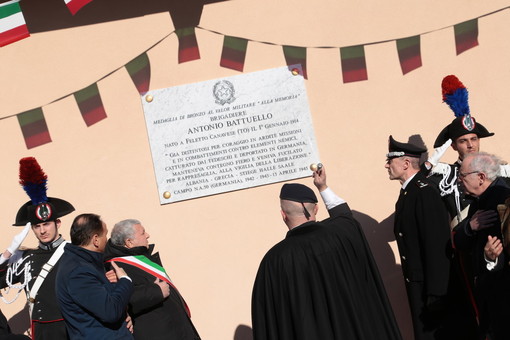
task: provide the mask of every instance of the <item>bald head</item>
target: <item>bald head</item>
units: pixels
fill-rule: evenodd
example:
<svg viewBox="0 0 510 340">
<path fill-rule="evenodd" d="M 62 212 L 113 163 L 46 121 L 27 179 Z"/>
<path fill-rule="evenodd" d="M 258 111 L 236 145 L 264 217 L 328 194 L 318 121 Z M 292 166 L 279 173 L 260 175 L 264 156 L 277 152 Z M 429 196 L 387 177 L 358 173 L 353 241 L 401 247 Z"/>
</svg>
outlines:
<svg viewBox="0 0 510 340">
<path fill-rule="evenodd" d="M 306 202 L 304 203 L 287 200 L 280 200 L 280 204 L 282 217 L 286 225 L 291 229 L 304 223 L 311 221 L 315 221 L 318 209 L 318 205 L 314 203 L 310 203 Z M 307 218 L 304 208 L 308 212 L 309 216 Z"/>
</svg>

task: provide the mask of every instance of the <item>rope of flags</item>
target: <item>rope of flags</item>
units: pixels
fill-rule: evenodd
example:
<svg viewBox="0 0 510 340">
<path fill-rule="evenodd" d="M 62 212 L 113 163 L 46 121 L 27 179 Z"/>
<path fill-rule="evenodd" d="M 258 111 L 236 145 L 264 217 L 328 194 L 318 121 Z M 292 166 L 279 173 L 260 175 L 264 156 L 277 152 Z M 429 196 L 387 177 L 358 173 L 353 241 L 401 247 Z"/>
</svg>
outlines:
<svg viewBox="0 0 510 340">
<path fill-rule="evenodd" d="M 197 29 L 224 36 L 223 45 L 219 66 L 243 72 L 248 45 L 252 43 L 260 43 L 282 47 L 283 52 L 287 65 L 301 64 L 304 78 L 309 78 L 306 69 L 307 49 L 339 49 L 343 83 L 347 83 L 368 80 L 368 73 L 364 46 L 391 42 L 395 41 L 402 72 L 404 75 L 422 66 L 421 51 L 421 36 L 430 33 L 453 27 L 448 26 L 409 37 L 372 42 L 351 46 L 342 47 L 334 46 L 290 46 L 226 35 L 222 33 L 197 26 L 177 29 L 162 38 L 134 59 L 112 71 L 85 88 L 72 93 L 77 103 L 79 110 L 86 125 L 90 126 L 106 118 L 107 114 L 102 102 L 97 83 L 122 68 L 126 69 L 141 96 L 149 90 L 151 73 L 150 68 L 150 62 L 147 52 L 175 33 L 178 40 L 178 63 L 182 63 L 200 59 L 200 53 L 195 30 Z M 19 122 L 26 146 L 30 149 L 51 142 L 51 137 L 44 116 L 43 107 L 72 95 L 69 94 L 40 107 L 16 114 L 0 118 L 0 120 L 16 116 Z M 456 53 L 458 55 L 478 45 L 478 19 L 510 8 L 508 6 L 467 21 L 453 25 L 455 39 Z M 19 0 L 13 0 L 0 5 L 0 46 L 2 46 L 3 18 L 5 13 L 15 13 L 19 21 Z M 63 0 L 73 14 L 92 0 Z M 21 39 L 14 40 L 11 34 L 9 44 Z"/>
</svg>

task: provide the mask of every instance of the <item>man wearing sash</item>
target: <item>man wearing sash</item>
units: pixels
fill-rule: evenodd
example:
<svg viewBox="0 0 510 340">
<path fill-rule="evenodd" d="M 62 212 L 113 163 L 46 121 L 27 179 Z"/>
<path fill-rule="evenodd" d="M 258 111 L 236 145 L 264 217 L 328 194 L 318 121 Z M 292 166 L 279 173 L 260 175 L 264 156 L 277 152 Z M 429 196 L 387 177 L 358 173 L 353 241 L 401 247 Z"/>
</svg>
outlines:
<svg viewBox="0 0 510 340">
<path fill-rule="evenodd" d="M 134 339 L 139 340 L 161 340 L 166 339 L 199 340 L 200 337 L 190 318 L 190 311 L 184 300 L 162 266 L 158 252 L 153 254 L 154 244 L 149 245 L 148 240 L 150 236 L 139 220 L 129 219 L 118 222 L 113 229 L 105 250 L 105 260 L 107 264 L 113 261 L 126 271 L 133 281 L 135 288 L 129 303 L 129 313 L 132 318 L 134 327 Z"/>
<path fill-rule="evenodd" d="M 10 245 L 4 252 L 0 258 L 0 288 L 18 289 L 18 295 L 24 288 L 29 305 L 31 324 L 31 335 L 33 340 L 52 340 L 67 339 L 66 327 L 59 309 L 55 291 L 55 282 L 56 272 L 65 242 L 59 232 L 61 223 L 60 218 L 74 211 L 74 207 L 67 201 L 60 199 L 46 196 L 46 189 L 47 177 L 34 157 L 20 159 L 20 181 L 31 200 L 25 203 L 18 211 L 14 226 L 24 226 L 23 230 L 14 237 Z M 18 249 L 31 228 L 39 242 L 37 249 Z M 3 297 L 5 303 L 10 303 L 14 300 L 8 301 Z"/>
</svg>

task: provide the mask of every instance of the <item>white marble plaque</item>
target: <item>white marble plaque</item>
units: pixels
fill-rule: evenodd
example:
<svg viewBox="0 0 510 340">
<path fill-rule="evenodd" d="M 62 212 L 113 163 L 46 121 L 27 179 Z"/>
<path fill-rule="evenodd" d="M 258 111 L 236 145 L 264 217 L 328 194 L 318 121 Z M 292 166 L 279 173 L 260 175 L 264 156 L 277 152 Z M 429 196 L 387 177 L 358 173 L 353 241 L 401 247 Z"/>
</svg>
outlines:
<svg viewBox="0 0 510 340">
<path fill-rule="evenodd" d="M 142 99 L 160 201 L 164 204 L 282 181 L 311 176 L 310 164 L 319 162 L 318 154 L 305 86 L 301 69 L 298 65 L 262 71 L 192 84 L 150 91 Z"/>
</svg>

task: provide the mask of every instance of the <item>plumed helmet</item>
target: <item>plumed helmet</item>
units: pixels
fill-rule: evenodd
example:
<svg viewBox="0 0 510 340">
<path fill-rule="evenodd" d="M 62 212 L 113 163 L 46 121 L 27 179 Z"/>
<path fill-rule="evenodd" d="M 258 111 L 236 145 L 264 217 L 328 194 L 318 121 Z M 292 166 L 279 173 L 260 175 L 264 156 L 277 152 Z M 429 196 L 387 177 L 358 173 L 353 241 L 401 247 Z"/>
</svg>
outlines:
<svg viewBox="0 0 510 340">
<path fill-rule="evenodd" d="M 24 226 L 28 222 L 35 224 L 55 220 L 70 213 L 75 210 L 72 204 L 62 199 L 51 197 L 47 197 L 46 193 L 47 189 L 47 177 L 39 165 L 36 159 L 32 157 L 28 157 L 20 159 L 20 164 L 19 183 L 21 184 L 31 200 L 27 202 L 18 210 L 15 221 L 14 226 Z"/>
<path fill-rule="evenodd" d="M 466 134 L 474 133 L 480 138 L 489 137 L 495 134 L 490 132 L 481 124 L 476 122 L 475 118 L 471 116 L 468 101 L 468 91 L 459 79 L 454 75 L 447 75 L 442 82 L 442 91 L 443 101 L 448 104 L 451 109 L 454 113 L 456 118 L 440 132 L 434 144 L 434 148 L 441 146 L 449 139 L 455 140 L 459 137 Z"/>
</svg>

